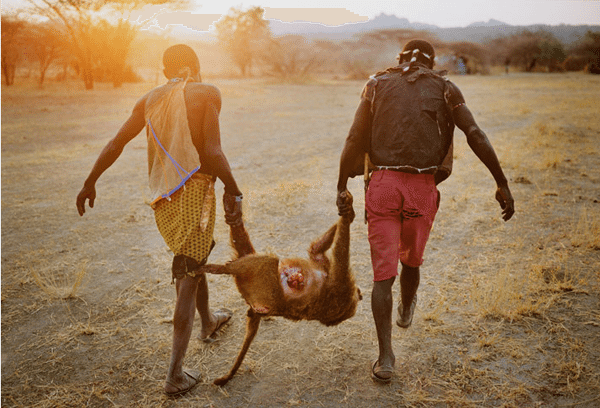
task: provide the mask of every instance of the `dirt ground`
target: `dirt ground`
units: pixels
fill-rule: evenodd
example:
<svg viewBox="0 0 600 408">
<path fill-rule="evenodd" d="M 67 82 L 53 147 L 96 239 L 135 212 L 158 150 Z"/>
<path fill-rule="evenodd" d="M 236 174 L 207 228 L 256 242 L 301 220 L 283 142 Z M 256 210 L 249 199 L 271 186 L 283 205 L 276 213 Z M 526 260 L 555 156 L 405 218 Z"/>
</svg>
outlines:
<svg viewBox="0 0 600 408">
<path fill-rule="evenodd" d="M 378 351 L 370 304 L 372 274 L 363 213 L 362 180 L 350 181 L 358 216 L 352 227 L 351 264 L 364 297 L 354 318 L 330 329 L 313 322 L 293 323 L 279 318 L 264 321 L 237 376 L 222 389 L 211 382 L 228 370 L 242 342 L 246 305 L 228 276 L 209 276 L 212 306 L 231 308 L 236 314 L 213 345 L 197 341 L 197 323 L 184 365 L 202 373 L 202 384 L 179 400 L 169 400 L 161 392 L 169 360 L 175 292 L 170 280 L 171 255 L 157 232 L 148 200 L 144 135 L 133 140 L 113 167 L 98 181 L 96 207 L 79 218 L 74 199 L 102 147 L 116 133 L 137 99 L 152 86 L 148 84 L 125 85 L 120 91 L 101 84 L 89 93 L 79 84 L 48 84 L 41 90 L 29 84 L 2 88 L 2 390 L 2 407 L 345 407 L 595 407 L 600 405 L 600 237 L 600 77 L 581 74 L 513 74 L 504 76 L 450 78 L 462 89 L 469 106 L 497 150 L 516 201 L 516 215 L 507 223 L 502 222 L 491 175 L 468 148 L 463 133 L 456 131 L 455 166 L 453 176 L 440 186 L 442 202 L 425 256 L 417 309 L 411 329 L 393 328 L 397 372 L 390 385 L 377 385 L 369 378 L 369 366 Z M 253 80 L 213 79 L 223 94 L 222 127 L 223 146 L 245 197 L 245 220 L 256 249 L 284 256 L 305 256 L 308 244 L 336 220 L 335 189 L 339 157 L 364 82 L 321 80 L 299 85 Z M 219 199 L 215 249 L 209 261 L 223 264 L 232 256 Z"/>
</svg>

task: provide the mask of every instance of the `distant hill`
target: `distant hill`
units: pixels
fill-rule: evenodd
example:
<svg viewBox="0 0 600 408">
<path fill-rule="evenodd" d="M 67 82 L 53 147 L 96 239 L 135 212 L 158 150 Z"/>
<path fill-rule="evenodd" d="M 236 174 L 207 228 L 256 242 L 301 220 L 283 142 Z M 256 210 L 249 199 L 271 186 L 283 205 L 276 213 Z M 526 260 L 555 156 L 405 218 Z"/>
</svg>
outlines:
<svg viewBox="0 0 600 408">
<path fill-rule="evenodd" d="M 382 13 L 378 16 L 365 22 L 349 23 L 338 26 L 328 26 L 320 23 L 304 22 L 296 22 L 290 23 L 277 20 L 270 20 L 270 27 L 273 34 L 277 36 L 289 34 L 299 34 L 307 36 L 316 36 L 324 38 L 348 38 L 358 33 L 388 29 L 395 29 L 434 30 L 439 28 L 437 26 L 420 23 L 411 23 L 408 19 Z"/>
<path fill-rule="evenodd" d="M 481 43 L 497 37 L 509 35 L 526 29 L 532 31 L 543 29 L 553 34 L 561 41 L 566 44 L 570 44 L 576 41 L 589 30 L 600 31 L 600 25 L 593 26 L 585 25 L 574 26 L 570 25 L 560 25 L 556 26 L 546 25 L 514 26 L 492 19 L 487 22 L 474 22 L 466 27 L 442 28 L 432 25 L 410 21 L 405 18 L 400 18 L 394 15 L 381 14 L 366 22 L 350 23 L 338 26 L 329 26 L 321 24 L 308 22 L 299 22 L 289 23 L 276 20 L 270 20 L 270 27 L 274 35 L 278 36 L 290 34 L 303 35 L 309 37 L 336 40 L 348 39 L 357 34 L 372 31 L 387 29 L 401 29 L 424 30 L 435 34 L 444 42 L 455 42 L 464 41 Z"/>
<path fill-rule="evenodd" d="M 487 22 L 477 22 L 469 24 L 467 27 L 488 27 L 501 26 L 505 26 L 509 24 L 507 24 L 497 20 L 491 19 Z"/>
<path fill-rule="evenodd" d="M 589 30 L 594 31 L 600 31 L 600 25 L 577 25 L 560 25 L 556 26 L 546 25 L 515 26 L 496 20 L 492 19 L 487 22 L 474 22 L 465 27 L 443 28 L 433 25 L 416 22 L 411 22 L 405 18 L 400 18 L 394 15 L 381 14 L 365 22 L 349 23 L 338 26 L 328 26 L 323 24 L 310 22 L 287 22 L 271 19 L 269 23 L 272 32 L 275 36 L 292 35 L 299 35 L 316 39 L 325 39 L 334 41 L 347 40 L 362 33 L 387 29 L 399 29 L 422 30 L 433 33 L 441 40 L 445 42 L 467 42 L 484 43 L 493 38 L 510 35 L 525 30 L 536 31 L 541 29 L 552 33 L 562 42 L 567 45 L 575 42 Z M 177 38 L 187 40 L 195 39 L 211 43 L 215 42 L 216 38 L 212 33 L 195 31 L 182 25 L 171 26 L 171 35 Z"/>
<path fill-rule="evenodd" d="M 506 36 L 526 30 L 533 31 L 543 30 L 552 33 L 558 40 L 567 45 L 577 42 L 587 31 L 600 31 L 600 26 L 578 25 L 579 26 L 565 25 L 557 25 L 559 26 L 545 25 L 513 26 L 506 24 L 491 24 L 487 23 L 486 25 L 472 25 L 462 28 L 438 28 L 431 31 L 437 35 L 442 40 L 448 42 L 455 42 L 464 41 L 480 43 L 484 43 L 488 40 L 499 37 Z"/>
</svg>

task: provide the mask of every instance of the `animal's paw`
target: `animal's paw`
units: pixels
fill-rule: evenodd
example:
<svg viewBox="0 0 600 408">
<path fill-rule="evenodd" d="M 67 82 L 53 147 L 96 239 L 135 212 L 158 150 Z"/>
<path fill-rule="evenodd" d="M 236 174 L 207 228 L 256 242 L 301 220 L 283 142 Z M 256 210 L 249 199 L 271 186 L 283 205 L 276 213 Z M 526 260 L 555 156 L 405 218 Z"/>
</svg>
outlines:
<svg viewBox="0 0 600 408">
<path fill-rule="evenodd" d="M 227 384 L 231 378 L 230 376 L 225 376 L 214 380 L 213 383 L 215 385 L 219 386 L 223 386 Z"/>
<path fill-rule="evenodd" d="M 345 220 L 350 223 L 354 221 L 355 215 L 353 208 L 353 197 L 349 191 L 346 190 L 338 194 L 337 204 L 338 208 L 339 215 Z"/>
</svg>

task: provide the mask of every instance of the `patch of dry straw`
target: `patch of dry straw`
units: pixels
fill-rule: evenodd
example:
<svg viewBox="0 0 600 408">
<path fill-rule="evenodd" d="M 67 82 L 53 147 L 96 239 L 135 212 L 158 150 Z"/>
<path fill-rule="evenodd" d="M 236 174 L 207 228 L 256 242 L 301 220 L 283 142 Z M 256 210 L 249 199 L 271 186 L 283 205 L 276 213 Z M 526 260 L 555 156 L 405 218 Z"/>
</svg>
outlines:
<svg viewBox="0 0 600 408">
<path fill-rule="evenodd" d="M 30 268 L 30 272 L 34 281 L 44 293 L 53 298 L 66 299 L 75 298 L 82 284 L 87 271 L 87 264 L 83 263 L 80 267 L 76 269 L 68 267 L 46 270 L 42 269 Z"/>
</svg>

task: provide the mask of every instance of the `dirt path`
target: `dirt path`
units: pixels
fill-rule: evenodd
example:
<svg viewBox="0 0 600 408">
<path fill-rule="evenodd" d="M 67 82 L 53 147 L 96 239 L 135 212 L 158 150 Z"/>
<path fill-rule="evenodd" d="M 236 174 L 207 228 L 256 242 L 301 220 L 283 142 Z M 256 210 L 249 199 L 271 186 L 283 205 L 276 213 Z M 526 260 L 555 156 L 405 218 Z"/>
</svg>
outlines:
<svg viewBox="0 0 600 408">
<path fill-rule="evenodd" d="M 329 329 L 312 322 L 293 323 L 280 319 L 265 320 L 237 376 L 224 389 L 211 385 L 212 380 L 227 371 L 242 341 L 246 306 L 228 277 L 210 276 L 211 304 L 234 309 L 235 316 L 216 344 L 191 343 L 185 365 L 203 373 L 203 383 L 178 402 L 167 400 L 161 392 L 170 352 L 174 294 L 169 271 L 171 257 L 155 227 L 146 189 L 145 139 L 138 137 L 127 147 L 121 159 L 98 181 L 96 206 L 80 219 L 74 206 L 75 196 L 101 148 L 116 132 L 148 85 L 130 85 L 119 91 L 101 87 L 93 92 L 60 89 L 52 83 L 43 91 L 28 87 L 2 88 L 2 407 L 100 407 L 383 406 L 494 406 L 593 407 L 600 404 L 600 300 L 598 294 L 600 287 L 600 110 L 597 103 L 600 77 L 572 74 L 454 78 L 483 129 L 492 140 L 511 183 L 518 209 L 514 219 L 502 223 L 491 176 L 469 149 L 461 132 L 456 133 L 455 169 L 451 178 L 440 186 L 442 202 L 426 255 L 415 320 L 410 330 L 393 330 L 398 372 L 390 386 L 378 386 L 370 380 L 368 367 L 378 350 L 370 309 L 371 268 L 362 211 L 362 181 L 350 182 L 359 216 L 352 227 L 352 266 L 365 298 L 353 319 Z M 358 102 L 362 82 L 326 82 L 304 85 L 274 84 L 259 80 L 213 80 L 223 93 L 222 130 L 224 148 L 245 196 L 245 220 L 256 249 L 284 256 L 304 256 L 308 244 L 336 220 L 335 191 L 339 154 Z M 210 262 L 221 263 L 230 259 L 226 226 L 222 221 L 216 228 L 217 245 Z M 84 278 L 74 298 L 62 299 L 52 295 L 71 285 L 78 273 Z M 49 295 L 36 282 L 35 276 L 51 280 Z"/>
</svg>

